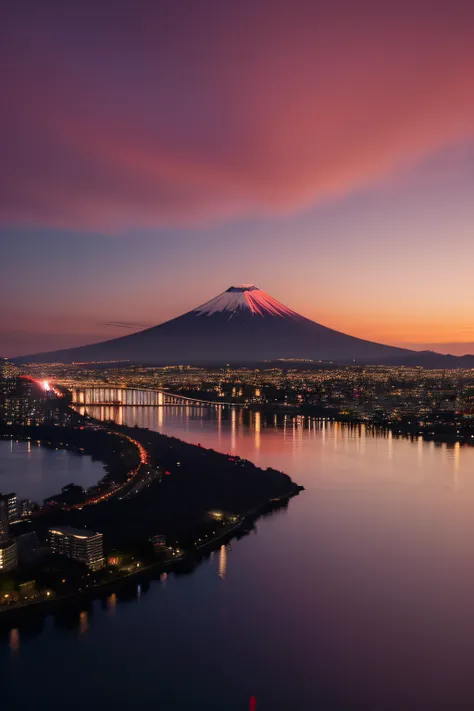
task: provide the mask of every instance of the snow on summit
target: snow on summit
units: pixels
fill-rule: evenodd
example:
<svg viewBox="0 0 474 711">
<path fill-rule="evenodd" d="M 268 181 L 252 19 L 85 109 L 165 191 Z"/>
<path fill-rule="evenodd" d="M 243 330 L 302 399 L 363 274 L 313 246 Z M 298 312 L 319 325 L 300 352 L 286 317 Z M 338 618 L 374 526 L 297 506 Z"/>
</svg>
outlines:
<svg viewBox="0 0 474 711">
<path fill-rule="evenodd" d="M 16 361 L 30 363 L 113 361 L 157 365 L 176 365 L 188 364 L 202 366 L 227 363 L 252 364 L 284 360 L 307 360 L 345 364 L 384 364 L 423 365 L 427 367 L 455 367 L 467 361 L 437 354 L 425 354 L 367 341 L 336 331 L 298 314 L 252 284 L 237 284 L 199 307 L 170 320 L 139 332 L 102 342 L 59 351 L 29 355 Z M 470 359 L 467 367 L 472 367 L 474 358 Z"/>
<path fill-rule="evenodd" d="M 298 318 L 298 314 L 282 304 L 253 284 L 231 286 L 228 290 L 195 309 L 193 313 L 210 316 L 217 313 L 226 312 L 230 312 L 229 319 L 234 313 L 242 311 L 249 311 L 254 315 L 263 317 L 267 316 L 287 318 Z"/>
</svg>

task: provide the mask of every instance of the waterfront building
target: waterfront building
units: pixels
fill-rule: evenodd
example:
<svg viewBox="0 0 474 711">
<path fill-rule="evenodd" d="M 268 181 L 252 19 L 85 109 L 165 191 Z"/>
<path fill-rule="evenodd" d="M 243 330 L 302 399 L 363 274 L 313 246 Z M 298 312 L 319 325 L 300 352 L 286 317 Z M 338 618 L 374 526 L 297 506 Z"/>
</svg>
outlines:
<svg viewBox="0 0 474 711">
<path fill-rule="evenodd" d="M 7 494 L 0 494 L 0 501 L 3 502 L 7 510 L 8 522 L 10 523 L 17 520 L 18 516 L 18 512 L 17 499 L 16 493 L 12 492 Z"/>
<path fill-rule="evenodd" d="M 113 567 L 117 567 L 121 564 L 122 560 L 122 555 L 118 554 L 117 552 L 113 552 L 113 553 L 109 555 L 107 559 L 107 563 L 108 565 Z"/>
<path fill-rule="evenodd" d="M 8 508 L 6 502 L 0 499 L 0 542 L 8 538 L 9 527 L 8 516 Z"/>
<path fill-rule="evenodd" d="M 101 569 L 105 565 L 103 546 L 103 534 L 83 529 L 78 529 L 66 526 L 61 526 L 49 529 L 50 547 L 53 553 L 66 556 L 83 563 L 93 571 Z"/>
<path fill-rule="evenodd" d="M 17 550 L 16 541 L 13 539 L 5 538 L 0 541 L 0 573 L 7 572 L 13 570 L 17 567 Z"/>
</svg>

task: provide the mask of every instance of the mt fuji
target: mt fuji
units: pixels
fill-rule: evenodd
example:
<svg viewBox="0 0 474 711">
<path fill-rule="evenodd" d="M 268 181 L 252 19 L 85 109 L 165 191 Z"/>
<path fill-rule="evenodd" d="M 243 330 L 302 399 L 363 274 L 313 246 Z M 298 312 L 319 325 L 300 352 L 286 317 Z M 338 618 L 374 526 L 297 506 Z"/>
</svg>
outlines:
<svg viewBox="0 0 474 711">
<path fill-rule="evenodd" d="M 363 340 L 328 328 L 300 315 L 254 285 L 243 284 L 234 286 L 197 308 L 167 322 L 132 334 L 95 344 L 16 358 L 16 362 L 60 363 L 119 361 L 157 365 L 178 364 L 211 365 L 230 363 L 242 364 L 283 359 L 326 361 L 336 363 L 424 365 L 430 367 L 472 367 L 474 360 L 472 356 L 458 357 L 442 355 L 427 351 L 414 351 Z"/>
</svg>

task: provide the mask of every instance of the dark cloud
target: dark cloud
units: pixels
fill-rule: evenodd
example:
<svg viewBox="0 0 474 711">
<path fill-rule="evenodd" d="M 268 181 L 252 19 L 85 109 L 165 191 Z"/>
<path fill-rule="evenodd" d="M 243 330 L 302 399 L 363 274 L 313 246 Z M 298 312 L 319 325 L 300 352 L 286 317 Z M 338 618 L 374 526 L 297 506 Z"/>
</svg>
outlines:
<svg viewBox="0 0 474 711">
<path fill-rule="evenodd" d="M 102 325 L 108 326 L 117 327 L 133 330 L 144 329 L 148 328 L 152 325 L 150 324 L 129 323 L 123 322 L 107 322 Z"/>
</svg>

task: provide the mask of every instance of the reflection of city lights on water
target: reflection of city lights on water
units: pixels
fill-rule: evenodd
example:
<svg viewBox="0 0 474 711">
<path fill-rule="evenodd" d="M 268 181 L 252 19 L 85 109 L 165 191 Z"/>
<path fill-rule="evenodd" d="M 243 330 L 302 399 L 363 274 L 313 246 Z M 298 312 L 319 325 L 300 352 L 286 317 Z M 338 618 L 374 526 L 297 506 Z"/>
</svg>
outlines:
<svg viewBox="0 0 474 711">
<path fill-rule="evenodd" d="M 234 407 L 231 412 L 231 451 L 233 452 L 236 446 L 236 411 Z"/>
<path fill-rule="evenodd" d="M 217 427 L 218 439 L 219 443 L 221 441 L 222 425 L 222 409 L 218 407 L 217 414 Z"/>
<path fill-rule="evenodd" d="M 222 545 L 220 549 L 219 560 L 219 567 L 218 572 L 219 576 L 223 581 L 226 577 L 227 571 L 227 549 L 225 545 Z"/>
<path fill-rule="evenodd" d="M 10 648 L 14 653 L 18 653 L 20 648 L 20 638 L 19 631 L 16 627 L 10 630 L 9 637 L 9 644 Z"/>
<path fill-rule="evenodd" d="M 137 598 L 140 598 L 142 593 L 142 591 L 141 584 L 138 584 L 137 587 Z"/>
<path fill-rule="evenodd" d="M 164 573 L 161 573 L 160 580 L 164 583 L 166 582 L 168 575 L 166 572 L 162 572 Z"/>
<path fill-rule="evenodd" d="M 115 612 L 116 607 L 117 603 L 117 597 L 115 593 L 113 593 L 107 597 L 107 607 L 108 611 L 110 614 L 114 614 Z"/>
<path fill-rule="evenodd" d="M 88 613 L 85 611 L 81 611 L 79 617 L 79 634 L 81 635 L 85 634 L 88 630 L 89 627 L 88 622 Z"/>
<path fill-rule="evenodd" d="M 461 446 L 459 441 L 454 444 L 453 457 L 453 487 L 454 491 L 458 491 L 460 487 L 459 474 L 460 458 Z"/>
<path fill-rule="evenodd" d="M 424 444 L 423 437 L 419 436 L 417 440 L 417 462 L 419 467 L 421 467 L 423 463 L 423 454 Z"/>
<path fill-rule="evenodd" d="M 261 413 L 256 411 L 255 416 L 255 424 L 254 422 L 255 430 L 255 436 L 254 440 L 255 444 L 255 447 L 258 451 L 260 448 L 260 443 L 261 421 Z"/>
</svg>

